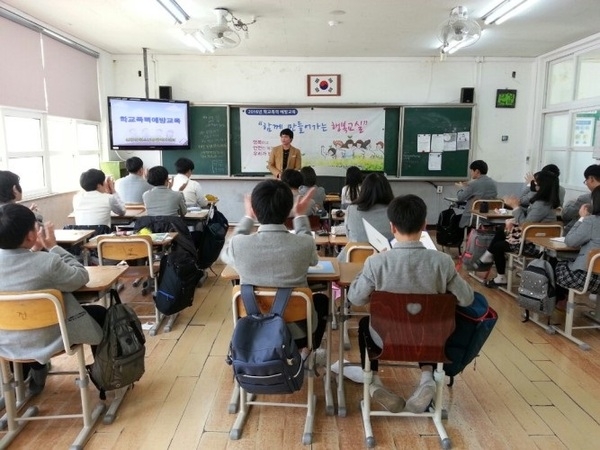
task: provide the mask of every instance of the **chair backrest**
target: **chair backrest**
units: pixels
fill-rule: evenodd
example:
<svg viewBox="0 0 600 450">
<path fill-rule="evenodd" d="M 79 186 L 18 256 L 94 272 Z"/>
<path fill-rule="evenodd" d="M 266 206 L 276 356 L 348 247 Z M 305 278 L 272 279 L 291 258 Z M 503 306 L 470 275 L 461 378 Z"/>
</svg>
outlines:
<svg viewBox="0 0 600 450">
<path fill-rule="evenodd" d="M 415 362 L 448 362 L 444 349 L 446 341 L 455 328 L 455 311 L 457 302 L 455 296 L 451 294 L 416 294 L 394 293 L 382 291 L 375 291 L 370 295 L 371 326 L 381 337 L 383 341 L 383 352 L 378 356 L 369 356 L 385 360 Z"/>
<path fill-rule="evenodd" d="M 307 216 L 309 220 L 310 228 L 313 231 L 317 231 L 321 229 L 322 228 L 321 224 L 321 220 L 320 216 L 316 215 L 311 215 Z M 294 229 L 293 221 L 293 217 L 288 217 L 285 222 L 285 226 L 290 230 Z"/>
<path fill-rule="evenodd" d="M 489 211 L 494 211 L 492 210 L 497 209 L 504 208 L 505 205 L 503 200 L 501 199 L 478 199 L 473 202 L 471 209 L 475 211 L 480 211 L 481 205 L 483 202 L 487 203 L 489 207 Z"/>
<path fill-rule="evenodd" d="M 6 292 L 0 292 L 0 330 L 9 331 L 23 331 L 34 330 L 58 324 L 61 330 L 62 337 L 65 350 L 68 352 L 71 346 L 67 332 L 64 314 L 64 300 L 61 292 L 54 289 L 46 290 Z"/>
<path fill-rule="evenodd" d="M 519 257 L 523 254 L 524 247 L 528 238 L 535 237 L 562 237 L 563 227 L 562 223 L 555 222 L 553 223 L 527 223 L 523 225 L 521 241 L 519 251 Z"/>
<path fill-rule="evenodd" d="M 588 272 L 590 272 L 594 274 L 600 275 L 600 248 L 596 249 L 592 249 L 588 254 Z"/>
<path fill-rule="evenodd" d="M 107 234 L 111 232 L 111 228 L 106 225 L 76 225 L 68 224 L 63 227 L 63 229 L 68 230 L 93 230 L 96 232 L 92 236 L 102 235 L 103 234 Z"/>
<path fill-rule="evenodd" d="M 312 292 L 310 288 L 306 287 L 298 287 L 293 289 L 284 313 L 283 317 L 286 322 L 293 322 L 306 320 L 310 310 L 309 306 L 312 304 Z M 259 287 L 255 287 L 255 297 L 261 312 L 265 314 L 269 312 L 273 303 L 277 289 L 271 287 L 267 288 Z M 232 294 L 234 321 L 247 315 L 241 296 L 241 287 L 237 285 L 233 287 Z"/>
<path fill-rule="evenodd" d="M 376 249 L 371 246 L 368 242 L 351 242 L 346 245 L 346 262 L 353 263 L 358 263 L 363 262 L 370 256 L 377 253 Z"/>
<path fill-rule="evenodd" d="M 153 253 L 152 240 L 151 236 L 147 235 L 135 235 L 131 236 L 99 236 L 97 240 L 98 257 L 101 265 L 103 258 L 115 260 L 125 260 L 125 261 L 144 258 L 148 258 L 150 268 L 152 268 L 152 257 Z"/>
</svg>

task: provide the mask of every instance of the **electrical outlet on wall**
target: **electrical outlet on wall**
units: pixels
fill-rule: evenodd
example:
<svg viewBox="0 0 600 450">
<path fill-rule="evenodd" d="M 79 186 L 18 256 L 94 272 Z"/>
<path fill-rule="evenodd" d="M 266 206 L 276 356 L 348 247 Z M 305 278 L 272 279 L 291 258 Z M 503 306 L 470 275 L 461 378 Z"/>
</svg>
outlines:
<svg viewBox="0 0 600 450">
<path fill-rule="evenodd" d="M 438 194 L 442 194 L 443 190 L 443 186 L 439 185 L 440 186 L 436 186 L 436 190 Z"/>
</svg>

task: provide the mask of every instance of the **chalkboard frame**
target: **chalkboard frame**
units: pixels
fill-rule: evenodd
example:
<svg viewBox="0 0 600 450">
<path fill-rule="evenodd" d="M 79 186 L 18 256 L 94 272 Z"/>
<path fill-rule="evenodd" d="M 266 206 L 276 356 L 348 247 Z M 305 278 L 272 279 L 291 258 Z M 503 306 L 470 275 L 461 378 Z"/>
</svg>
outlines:
<svg viewBox="0 0 600 450">
<path fill-rule="evenodd" d="M 469 171 L 468 166 L 472 158 L 473 150 L 476 144 L 476 136 L 474 130 L 474 122 L 475 118 L 474 111 L 475 104 L 464 105 L 464 104 L 433 104 L 429 105 L 404 105 L 401 107 L 400 134 L 400 140 L 397 157 L 398 161 L 398 168 L 397 175 L 398 179 L 408 181 L 461 181 L 469 178 Z M 438 133 L 464 131 L 470 131 L 470 146 L 468 151 L 457 151 L 455 156 L 451 154 L 455 152 L 443 152 L 453 156 L 458 157 L 461 173 L 453 172 L 448 175 L 448 170 L 443 167 L 441 172 L 428 170 L 424 173 L 417 175 L 407 175 L 403 157 L 408 153 L 410 144 L 405 140 L 405 131 L 407 131 L 406 120 L 406 115 L 407 111 L 427 110 L 444 110 L 450 113 L 457 112 L 469 112 L 470 116 L 468 122 L 464 119 L 458 121 L 458 128 L 449 128 L 445 127 L 437 128 L 424 127 L 419 130 L 424 134 L 429 133 Z"/>
</svg>

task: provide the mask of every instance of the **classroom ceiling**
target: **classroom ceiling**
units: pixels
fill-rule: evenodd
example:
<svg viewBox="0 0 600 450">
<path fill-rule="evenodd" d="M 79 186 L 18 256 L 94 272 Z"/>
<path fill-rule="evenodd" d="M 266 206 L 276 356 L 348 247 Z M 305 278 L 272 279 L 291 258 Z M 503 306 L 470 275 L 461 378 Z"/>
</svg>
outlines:
<svg viewBox="0 0 600 450">
<path fill-rule="evenodd" d="M 19 10 L 30 17 L 115 55 L 128 54 L 141 54 L 144 47 L 151 53 L 175 55 L 202 54 L 180 41 L 180 29 L 201 29 L 204 25 L 216 25 L 215 7 L 228 8 L 236 17 L 247 23 L 256 17 L 256 23 L 248 26 L 248 38 L 241 32 L 241 45 L 232 49 L 219 49 L 213 54 L 221 56 L 284 57 L 425 57 L 438 56 L 441 43 L 436 39 L 442 23 L 449 18 L 450 10 L 459 5 L 467 7 L 471 18 L 478 19 L 501 0 L 211 0 L 177 0 L 191 18 L 185 25 L 178 25 L 156 0 L 1 0 L 0 5 Z M 492 57 L 535 57 L 594 34 L 600 31 L 600 0 L 539 0 L 521 14 L 500 25 L 486 26 L 479 20 L 484 31 L 479 41 L 470 47 L 462 49 L 451 56 Z"/>
</svg>

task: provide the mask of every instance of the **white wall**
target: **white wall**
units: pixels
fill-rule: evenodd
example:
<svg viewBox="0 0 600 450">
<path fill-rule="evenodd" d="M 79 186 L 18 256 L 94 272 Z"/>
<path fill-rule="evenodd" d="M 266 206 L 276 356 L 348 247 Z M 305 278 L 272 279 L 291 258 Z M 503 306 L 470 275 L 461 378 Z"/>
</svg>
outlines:
<svg viewBox="0 0 600 450">
<path fill-rule="evenodd" d="M 513 58 L 449 58 L 442 62 L 435 58 L 401 58 L 393 59 L 341 58 L 337 59 L 285 58 L 272 59 L 246 57 L 202 56 L 197 57 L 148 55 L 150 96 L 158 97 L 158 85 L 172 86 L 173 98 L 207 104 L 292 105 L 324 104 L 328 105 L 373 104 L 412 105 L 459 103 L 461 87 L 475 87 L 474 159 L 483 159 L 489 164 L 491 177 L 509 185 L 521 182 L 525 173 L 530 170 L 527 159 L 532 151 L 533 105 L 535 86 L 535 65 L 533 59 Z M 145 97 L 143 72 L 144 62 L 142 56 L 116 56 L 113 63 L 112 88 L 105 95 Z M 233 219 L 243 212 L 239 192 L 242 182 L 234 180 L 220 181 L 207 178 L 202 184 L 222 199 L 220 205 Z M 440 210 L 447 205 L 442 199 L 456 191 L 450 183 L 441 196 L 427 183 L 394 182 L 394 191 L 399 193 L 408 191 L 423 196 L 431 207 L 428 222 L 434 223 Z M 310 97 L 306 96 L 306 74 L 341 73 L 341 97 Z M 496 90 L 505 88 L 518 90 L 516 109 L 495 109 Z M 138 152 L 148 167 L 160 163 L 160 152 Z M 510 136 L 507 142 L 501 142 L 501 135 Z M 131 156 L 126 152 L 120 152 L 122 157 Z"/>
</svg>

